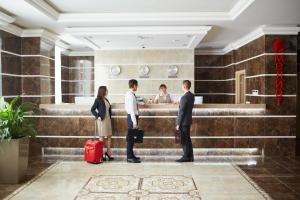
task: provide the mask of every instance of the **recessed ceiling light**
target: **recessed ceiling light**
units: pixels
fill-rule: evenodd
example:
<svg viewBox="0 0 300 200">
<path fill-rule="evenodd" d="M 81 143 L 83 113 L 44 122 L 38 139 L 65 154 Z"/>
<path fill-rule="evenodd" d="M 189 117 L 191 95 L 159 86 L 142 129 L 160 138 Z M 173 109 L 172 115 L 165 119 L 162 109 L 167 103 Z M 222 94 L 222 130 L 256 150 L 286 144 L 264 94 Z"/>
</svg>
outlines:
<svg viewBox="0 0 300 200">
<path fill-rule="evenodd" d="M 174 39 L 173 42 L 180 42 L 180 40 L 178 39 Z"/>
<path fill-rule="evenodd" d="M 110 40 L 107 40 L 106 43 L 110 43 Z"/>
</svg>

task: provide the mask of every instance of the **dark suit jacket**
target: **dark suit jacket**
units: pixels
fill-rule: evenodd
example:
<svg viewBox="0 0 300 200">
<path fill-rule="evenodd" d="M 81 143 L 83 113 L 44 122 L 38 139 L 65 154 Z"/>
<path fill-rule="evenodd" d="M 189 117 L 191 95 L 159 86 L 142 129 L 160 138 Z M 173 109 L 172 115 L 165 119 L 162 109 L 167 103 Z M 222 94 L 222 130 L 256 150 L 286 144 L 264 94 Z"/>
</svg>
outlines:
<svg viewBox="0 0 300 200">
<path fill-rule="evenodd" d="M 91 109 L 92 114 L 94 115 L 96 119 L 101 118 L 101 120 L 104 120 L 106 113 L 106 109 L 105 102 L 104 103 L 105 99 L 109 104 L 109 115 L 111 119 L 111 107 L 110 103 L 107 98 L 103 99 L 96 98 L 94 103 Z"/>
<path fill-rule="evenodd" d="M 195 100 L 194 94 L 189 91 L 190 92 L 187 92 L 181 97 L 179 107 L 179 112 L 176 120 L 176 124 L 180 126 L 188 126 L 192 124 L 192 112 L 194 104 L 194 100 Z"/>
</svg>

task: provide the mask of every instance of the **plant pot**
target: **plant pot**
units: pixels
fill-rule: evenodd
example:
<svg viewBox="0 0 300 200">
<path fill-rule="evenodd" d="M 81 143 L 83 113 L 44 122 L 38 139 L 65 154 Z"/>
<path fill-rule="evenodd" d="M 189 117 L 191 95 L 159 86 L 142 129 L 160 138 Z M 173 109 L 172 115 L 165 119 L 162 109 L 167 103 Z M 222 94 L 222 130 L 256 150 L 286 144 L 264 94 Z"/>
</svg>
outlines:
<svg viewBox="0 0 300 200">
<path fill-rule="evenodd" d="M 13 139 L 9 141 L 7 140 L 0 142 L 0 183 L 9 183 L 13 184 L 18 183 L 23 179 L 27 169 L 28 165 L 29 140 L 29 138 L 27 137 L 23 137 L 18 139 Z"/>
</svg>

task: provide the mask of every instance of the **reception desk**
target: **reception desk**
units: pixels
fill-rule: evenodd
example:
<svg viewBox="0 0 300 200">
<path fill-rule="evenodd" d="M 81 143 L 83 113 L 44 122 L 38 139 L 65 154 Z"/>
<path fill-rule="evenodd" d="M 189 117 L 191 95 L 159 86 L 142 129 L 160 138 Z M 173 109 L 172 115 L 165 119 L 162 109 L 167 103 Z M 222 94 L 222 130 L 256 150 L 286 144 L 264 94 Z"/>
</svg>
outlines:
<svg viewBox="0 0 300 200">
<path fill-rule="evenodd" d="M 194 106 L 193 113 L 193 124 L 191 128 L 191 135 L 194 148 L 256 148 L 266 155 L 274 155 L 279 154 L 291 155 L 293 150 L 295 130 L 289 129 L 287 127 L 293 127 L 295 118 L 291 117 L 282 117 L 274 115 L 267 115 L 265 104 L 200 104 Z M 33 148 L 50 147 L 78 147 L 82 148 L 86 139 L 93 137 L 95 130 L 95 121 L 90 111 L 90 106 L 86 105 L 64 104 L 41 104 L 38 114 L 31 116 L 37 120 L 37 130 L 38 134 L 33 143 Z M 140 128 L 145 130 L 144 144 L 136 144 L 136 148 L 179 148 L 180 146 L 174 143 L 174 134 L 175 122 L 178 111 L 178 105 L 171 104 L 159 105 L 151 105 L 140 106 Z M 126 120 L 127 115 L 124 108 L 124 104 L 112 104 L 113 147 L 118 148 L 125 148 L 127 127 Z M 285 125 L 284 127 L 276 125 L 279 123 Z"/>
</svg>

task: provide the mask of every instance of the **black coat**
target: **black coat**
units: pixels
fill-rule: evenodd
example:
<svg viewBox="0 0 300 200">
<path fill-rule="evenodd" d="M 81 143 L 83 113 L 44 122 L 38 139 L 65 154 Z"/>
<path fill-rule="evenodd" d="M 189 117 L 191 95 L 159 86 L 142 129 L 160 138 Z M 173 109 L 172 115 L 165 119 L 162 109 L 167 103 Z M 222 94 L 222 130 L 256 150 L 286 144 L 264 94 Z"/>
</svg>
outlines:
<svg viewBox="0 0 300 200">
<path fill-rule="evenodd" d="M 186 92 L 186 94 L 181 97 L 179 107 L 179 112 L 176 120 L 176 124 L 180 126 L 188 126 L 192 124 L 192 112 L 194 104 L 195 99 L 194 94 L 189 91 L 190 92 Z"/>
<path fill-rule="evenodd" d="M 105 120 L 104 119 L 106 115 L 106 106 L 104 101 L 106 100 L 109 104 L 109 115 L 111 119 L 111 105 L 109 101 L 107 100 L 109 99 L 103 98 L 105 99 L 96 98 L 92 107 L 91 110 L 92 113 L 95 117 L 97 120 L 100 116 L 101 120 Z"/>
</svg>

